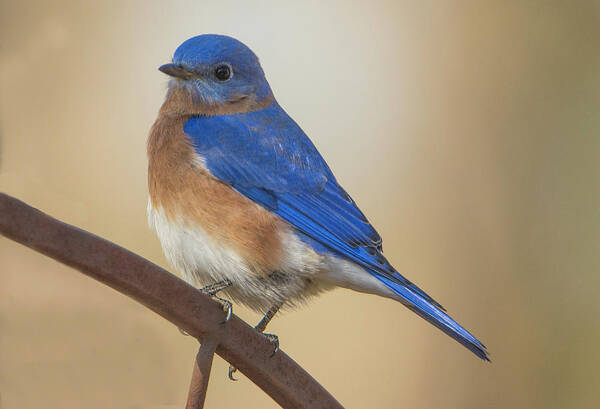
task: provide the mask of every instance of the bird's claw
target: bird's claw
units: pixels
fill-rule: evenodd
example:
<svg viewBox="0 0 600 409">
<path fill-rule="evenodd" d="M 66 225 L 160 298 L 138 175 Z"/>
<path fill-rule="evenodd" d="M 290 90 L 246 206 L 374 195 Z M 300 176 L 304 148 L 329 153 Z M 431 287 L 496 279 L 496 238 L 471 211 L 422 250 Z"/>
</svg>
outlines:
<svg viewBox="0 0 600 409">
<path fill-rule="evenodd" d="M 238 381 L 238 379 L 233 377 L 233 375 L 237 370 L 238 369 L 231 365 L 229 367 L 228 376 L 230 380 L 234 381 Z"/>
<path fill-rule="evenodd" d="M 212 297 L 222 305 L 223 309 L 226 313 L 226 317 L 225 318 L 221 323 L 221 324 L 225 324 L 226 323 L 231 319 L 233 307 L 231 301 L 212 295 L 214 296 Z"/>
<path fill-rule="evenodd" d="M 221 304 L 226 314 L 225 318 L 221 323 L 221 324 L 225 324 L 226 323 L 231 319 L 233 307 L 231 301 L 212 295 L 213 299 L 214 299 Z M 186 332 L 186 331 L 179 327 L 178 328 L 179 332 L 183 335 L 185 336 L 189 336 L 190 334 Z"/>
<path fill-rule="evenodd" d="M 200 291 L 210 296 L 215 300 L 219 302 L 223 306 L 223 310 L 227 313 L 226 314 L 225 320 L 221 322 L 223 324 L 229 321 L 232 315 L 232 303 L 228 300 L 219 297 L 215 294 L 233 285 L 230 280 L 224 280 L 206 286 L 201 288 L 200 287 Z"/>
<path fill-rule="evenodd" d="M 277 335 L 276 334 L 268 333 L 262 333 L 270 342 L 274 344 L 274 349 L 271 355 L 270 356 L 271 358 L 276 354 L 279 349 L 279 339 Z M 237 371 L 237 368 L 232 365 L 229 366 L 228 376 L 230 380 L 234 381 L 238 381 L 239 380 L 232 375 Z"/>
<path fill-rule="evenodd" d="M 277 335 L 276 334 L 268 333 L 263 333 L 263 334 L 270 342 L 274 344 L 274 349 L 271 355 L 272 358 L 275 354 L 276 354 L 279 349 L 279 339 Z"/>
</svg>

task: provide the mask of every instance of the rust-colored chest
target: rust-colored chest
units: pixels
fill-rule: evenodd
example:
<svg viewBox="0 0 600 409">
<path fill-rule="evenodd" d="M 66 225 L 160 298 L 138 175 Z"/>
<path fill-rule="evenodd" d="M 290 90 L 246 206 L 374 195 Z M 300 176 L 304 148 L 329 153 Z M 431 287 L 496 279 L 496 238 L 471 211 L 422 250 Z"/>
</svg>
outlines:
<svg viewBox="0 0 600 409">
<path fill-rule="evenodd" d="M 240 194 L 226 184 L 213 177 L 206 168 L 201 158 L 196 155 L 189 139 L 183 130 L 183 125 L 189 116 L 162 111 L 151 130 L 148 141 L 148 186 L 152 207 L 163 212 L 169 223 L 184 224 L 189 227 L 200 229 L 213 240 L 230 248 L 259 271 L 273 271 L 281 263 L 281 232 L 289 229 L 286 223 L 279 218 Z"/>
</svg>

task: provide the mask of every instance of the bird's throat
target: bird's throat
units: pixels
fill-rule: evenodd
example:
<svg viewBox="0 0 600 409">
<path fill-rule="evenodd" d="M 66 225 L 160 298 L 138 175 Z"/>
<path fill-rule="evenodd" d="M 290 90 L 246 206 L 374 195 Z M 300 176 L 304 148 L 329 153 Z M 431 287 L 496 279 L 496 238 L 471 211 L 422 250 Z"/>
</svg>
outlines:
<svg viewBox="0 0 600 409">
<path fill-rule="evenodd" d="M 274 101 L 272 94 L 258 102 L 254 96 L 240 96 L 224 103 L 218 103 L 210 104 L 195 96 L 187 87 L 174 85 L 170 87 L 165 100 L 160 110 L 160 114 L 182 116 L 209 115 L 223 115 L 252 112 L 263 109 L 271 105 Z"/>
</svg>

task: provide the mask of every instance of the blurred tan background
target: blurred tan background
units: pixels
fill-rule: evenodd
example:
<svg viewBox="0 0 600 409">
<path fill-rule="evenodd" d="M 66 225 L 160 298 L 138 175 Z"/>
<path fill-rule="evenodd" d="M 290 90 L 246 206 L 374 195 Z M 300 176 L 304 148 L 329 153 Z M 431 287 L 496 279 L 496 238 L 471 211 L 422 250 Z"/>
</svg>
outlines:
<svg viewBox="0 0 600 409">
<path fill-rule="evenodd" d="M 164 96 L 167 78 L 155 68 L 168 61 L 181 41 L 201 33 L 224 33 L 241 39 L 258 54 L 279 101 L 311 137 L 338 176 L 385 239 L 386 254 L 393 264 L 437 299 L 490 348 L 493 363 L 486 364 L 397 303 L 338 289 L 303 309 L 277 317 L 269 329 L 280 335 L 282 347 L 348 408 L 597 408 L 600 402 L 600 296 L 600 3 L 593 1 L 350 2 L 108 1 L 0 1 L 0 188 L 54 216 L 116 242 L 167 268 L 158 241 L 146 226 L 146 136 Z M 0 237 L 0 408 L 183 408 L 197 344 L 161 318 L 114 291 L 25 248 Z M 271 408 L 277 405 L 248 380 L 227 381 L 227 363 L 216 358 L 206 405 L 210 408 Z M 234 311 L 252 324 L 260 317 L 238 306 Z"/>
</svg>

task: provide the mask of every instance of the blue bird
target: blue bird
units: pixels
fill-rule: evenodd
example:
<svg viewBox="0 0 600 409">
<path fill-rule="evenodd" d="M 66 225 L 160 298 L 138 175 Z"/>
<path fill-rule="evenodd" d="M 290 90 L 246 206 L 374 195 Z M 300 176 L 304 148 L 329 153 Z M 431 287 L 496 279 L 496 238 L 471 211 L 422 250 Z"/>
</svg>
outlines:
<svg viewBox="0 0 600 409">
<path fill-rule="evenodd" d="M 221 290 L 230 298 L 266 315 L 256 328 L 262 333 L 280 307 L 294 307 L 327 290 L 342 287 L 397 300 L 470 350 L 483 360 L 489 360 L 485 346 L 449 316 L 440 304 L 394 269 L 383 255 L 381 238 L 351 197 L 340 185 L 330 169 L 309 138 L 277 102 L 256 56 L 249 48 L 234 38 L 221 35 L 200 35 L 187 40 L 176 49 L 171 63 L 158 68 L 170 77 L 167 95 L 149 135 L 148 143 L 149 223 L 156 231 L 168 260 L 186 280 L 214 296 Z M 230 316 L 231 302 L 220 299 L 227 307 Z M 275 342 L 276 336 L 265 333 Z"/>
</svg>

